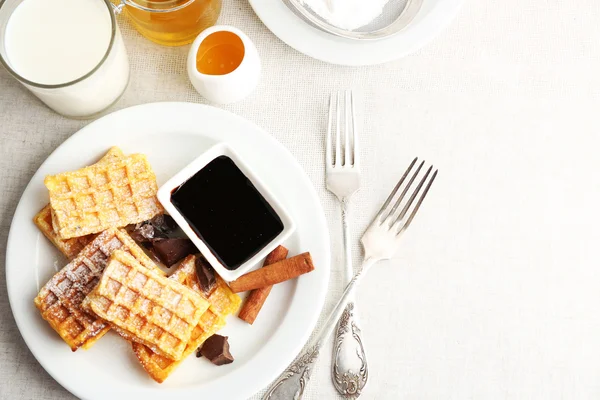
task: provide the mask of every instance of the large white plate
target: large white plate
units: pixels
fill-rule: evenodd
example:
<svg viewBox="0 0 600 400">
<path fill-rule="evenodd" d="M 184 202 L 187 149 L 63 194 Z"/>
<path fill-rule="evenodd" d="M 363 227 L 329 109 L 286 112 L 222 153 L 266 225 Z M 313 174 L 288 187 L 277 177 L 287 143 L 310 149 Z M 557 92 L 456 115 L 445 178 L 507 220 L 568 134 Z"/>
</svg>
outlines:
<svg viewBox="0 0 600 400">
<path fill-rule="evenodd" d="M 289 152 L 271 136 L 247 120 L 217 108 L 189 103 L 155 103 L 122 110 L 95 121 L 74 135 L 53 152 L 35 174 L 23 194 L 14 216 L 8 241 L 6 269 L 8 293 L 12 310 L 22 336 L 35 357 L 51 376 L 72 393 L 83 399 L 129 398 L 134 399 L 245 399 L 267 385 L 292 361 L 310 335 L 323 305 L 328 283 L 330 254 L 329 239 L 325 218 L 317 196 L 308 178 Z M 139 152 L 147 154 L 160 184 L 214 143 L 225 140 L 238 151 L 287 208 L 297 224 L 297 231 L 286 244 L 292 254 L 304 251 L 311 251 L 317 270 L 294 281 L 276 286 L 254 326 L 249 326 L 235 317 L 230 317 L 223 334 L 229 336 L 235 362 L 227 366 L 215 367 L 204 359 L 188 358 L 164 384 L 158 385 L 147 376 L 135 358 L 128 343 L 110 332 L 90 349 L 72 353 L 69 348 L 40 316 L 32 302 L 39 289 L 66 261 L 33 225 L 32 218 L 49 200 L 43 181 L 46 175 L 74 169 L 96 161 L 110 146 L 119 145 L 126 153 Z"/>
<path fill-rule="evenodd" d="M 426 44 L 451 22 L 459 10 L 462 0 L 425 0 L 417 16 L 404 30 L 389 38 L 373 41 L 359 41 L 341 38 L 321 31 L 311 26 L 295 14 L 285 5 L 283 0 L 248 0 L 257 15 L 272 32 L 284 42 L 293 48 L 311 57 L 328 63 L 352 66 L 369 65 L 379 64 L 401 58 L 417 50 Z"/>
</svg>

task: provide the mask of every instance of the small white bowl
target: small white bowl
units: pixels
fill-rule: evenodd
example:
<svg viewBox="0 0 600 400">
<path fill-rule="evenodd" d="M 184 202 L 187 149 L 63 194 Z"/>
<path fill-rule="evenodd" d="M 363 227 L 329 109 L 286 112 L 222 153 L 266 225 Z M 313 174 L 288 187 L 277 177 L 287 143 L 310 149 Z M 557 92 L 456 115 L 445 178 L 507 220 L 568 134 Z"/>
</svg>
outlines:
<svg viewBox="0 0 600 400">
<path fill-rule="evenodd" d="M 236 102 L 245 98 L 254 90 L 258 83 L 261 72 L 261 61 L 257 50 L 254 44 L 247 35 L 235 27 L 222 25 L 211 27 L 200 33 L 191 46 L 188 54 L 187 65 L 187 70 L 190 81 L 196 90 L 204 97 L 212 102 L 220 104 L 226 104 Z M 204 74 L 198 71 L 197 66 L 197 55 L 200 45 L 212 34 L 217 32 L 231 32 L 239 38 L 244 48 L 244 55 L 240 64 L 236 69 L 229 73 L 221 75 L 216 75 Z"/>
<path fill-rule="evenodd" d="M 231 282 L 247 272 L 290 236 L 295 230 L 295 224 L 288 213 L 278 200 L 270 193 L 266 187 L 252 171 L 246 163 L 226 144 L 221 143 L 214 146 L 201 155 L 166 182 L 158 191 L 158 199 L 172 217 L 223 279 Z M 171 202 L 172 192 L 183 184 L 209 163 L 219 156 L 226 156 L 230 158 L 255 187 L 280 218 L 283 224 L 283 231 L 254 256 L 234 270 L 230 270 L 221 264 L 204 242 L 194 231 L 184 217 Z"/>
</svg>

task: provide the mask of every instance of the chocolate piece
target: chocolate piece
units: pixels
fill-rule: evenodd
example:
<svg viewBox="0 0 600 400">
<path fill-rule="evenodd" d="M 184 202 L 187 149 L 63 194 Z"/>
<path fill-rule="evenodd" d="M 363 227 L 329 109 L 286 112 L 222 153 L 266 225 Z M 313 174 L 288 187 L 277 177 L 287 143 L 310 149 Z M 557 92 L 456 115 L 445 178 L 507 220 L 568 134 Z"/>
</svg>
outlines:
<svg viewBox="0 0 600 400">
<path fill-rule="evenodd" d="M 202 347 L 199 347 L 196 352 L 196 358 L 200 358 L 202 357 L 201 348 Z"/>
<path fill-rule="evenodd" d="M 159 238 L 167 238 L 167 235 L 160 230 L 155 227 L 150 221 L 145 221 L 132 226 L 128 230 L 131 236 L 135 241 L 139 243 L 144 244 L 151 242 Z"/>
<path fill-rule="evenodd" d="M 148 221 L 155 229 L 159 231 L 165 235 L 172 233 L 177 227 L 176 223 L 172 217 L 166 214 L 159 214 Z"/>
<path fill-rule="evenodd" d="M 228 337 L 223 336 L 216 334 L 207 339 L 204 343 L 200 350 L 201 355 L 205 357 L 214 364 L 218 366 L 232 363 L 234 359 L 229 350 Z"/>
<path fill-rule="evenodd" d="M 177 227 L 177 225 L 173 218 L 165 214 L 160 214 L 149 220 L 128 227 L 128 231 L 134 240 L 139 243 L 146 243 L 154 241 L 156 239 L 166 239 L 170 233 L 172 233 Z"/>
<path fill-rule="evenodd" d="M 146 254 L 149 255 L 152 260 L 158 264 L 162 263 L 162 260 L 158 257 L 157 253 L 150 242 L 145 242 L 147 243 L 142 243 L 144 247 L 146 250 Z"/>
<path fill-rule="evenodd" d="M 195 266 L 196 272 L 200 285 L 202 291 L 207 295 L 209 294 L 216 284 L 215 274 L 214 270 L 203 257 L 197 255 L 195 262 Z"/>
<path fill-rule="evenodd" d="M 152 246 L 155 253 L 166 266 L 170 267 L 188 255 L 197 253 L 198 251 L 191 240 L 183 238 L 165 239 L 159 238 L 161 239 L 153 239 Z"/>
<path fill-rule="evenodd" d="M 154 233 L 155 229 L 152 225 L 144 222 L 137 224 L 131 229 L 130 234 L 135 241 L 139 243 L 144 243 L 148 242 L 154 238 Z"/>
</svg>

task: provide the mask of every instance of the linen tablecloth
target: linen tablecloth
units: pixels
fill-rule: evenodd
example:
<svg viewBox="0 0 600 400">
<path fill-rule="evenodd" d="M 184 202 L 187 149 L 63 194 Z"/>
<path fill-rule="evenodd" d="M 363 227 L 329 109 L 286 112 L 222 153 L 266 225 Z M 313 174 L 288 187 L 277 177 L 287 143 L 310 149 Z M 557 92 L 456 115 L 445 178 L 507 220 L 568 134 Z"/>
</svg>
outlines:
<svg viewBox="0 0 600 400">
<path fill-rule="evenodd" d="M 598 151 L 600 91 L 600 1 L 580 0 L 575 2 L 498 0 L 466 2 L 456 21 L 430 44 L 411 56 L 380 66 L 357 68 L 334 66 L 310 59 L 285 45 L 264 27 L 245 0 L 225 0 L 221 22 L 239 27 L 255 41 L 263 61 L 263 78 L 254 94 L 238 104 L 223 107 L 264 127 L 290 150 L 303 167 L 319 193 L 331 229 L 333 256 L 330 290 L 324 314 L 342 289 L 341 238 L 338 203 L 325 189 L 322 148 L 328 95 L 337 89 L 354 88 L 361 95 L 363 184 L 351 207 L 355 263 L 361 258 L 358 238 L 410 160 L 417 155 L 435 163 L 440 169 L 439 177 L 396 258 L 374 267 L 358 291 L 358 305 L 371 372 L 363 399 L 600 399 L 600 271 L 598 259 L 600 189 Z M 0 78 L 0 276 L 4 279 L 6 241 L 11 219 L 20 196 L 31 176 L 51 151 L 88 122 L 65 119 L 48 110 L 1 69 Z M 120 17 L 132 69 L 131 85 L 115 109 L 156 101 L 205 102 L 190 86 L 185 73 L 186 48 L 165 48 L 144 40 Z M 40 367 L 23 342 L 12 317 L 3 281 L 0 288 L 0 399 L 66 399 L 73 398 Z M 304 398 L 311 400 L 337 398 L 329 379 L 330 347 L 324 350 Z"/>
</svg>

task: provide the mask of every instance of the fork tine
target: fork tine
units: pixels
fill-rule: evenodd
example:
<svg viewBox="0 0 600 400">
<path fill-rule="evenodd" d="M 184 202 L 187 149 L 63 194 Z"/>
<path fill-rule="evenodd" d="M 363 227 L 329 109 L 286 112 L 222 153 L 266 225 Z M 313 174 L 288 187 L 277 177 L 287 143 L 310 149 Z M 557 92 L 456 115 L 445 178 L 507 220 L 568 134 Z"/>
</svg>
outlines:
<svg viewBox="0 0 600 400">
<path fill-rule="evenodd" d="M 333 114 L 333 93 L 329 100 L 329 113 L 327 133 L 326 142 L 326 166 L 333 165 L 334 161 L 332 157 L 332 136 Z"/>
<path fill-rule="evenodd" d="M 336 140 L 335 147 L 335 166 L 342 166 L 341 157 L 341 153 L 340 149 L 341 145 L 340 140 L 341 133 L 340 126 L 341 113 L 340 106 L 340 92 L 337 92 L 336 101 L 336 137 L 335 142 Z"/>
<path fill-rule="evenodd" d="M 344 141 L 344 154 L 345 152 L 344 161 L 344 166 L 351 166 L 353 163 L 351 159 L 351 155 L 350 132 L 352 128 L 351 125 L 351 114 L 350 101 L 351 91 L 347 90 L 344 93 L 344 106 L 345 118 Z"/>
<path fill-rule="evenodd" d="M 423 193 L 419 199 L 415 207 L 411 213 L 405 224 L 401 227 L 397 235 L 399 235 L 407 229 L 411 223 L 419 209 L 423 201 L 430 189 L 438 173 L 438 172 L 437 168 L 430 180 L 425 189 Z"/>
<path fill-rule="evenodd" d="M 422 168 L 425 162 L 426 161 L 422 161 L 419 165 L 417 169 L 412 176 L 404 189 L 398 198 L 391 210 L 388 214 L 386 218 L 388 218 L 394 215 L 404 198 L 406 194 L 412 185 Z"/>
<path fill-rule="evenodd" d="M 352 165 L 357 166 L 359 165 L 359 160 L 360 154 L 359 154 L 357 126 L 356 115 L 354 96 L 354 92 L 350 91 L 351 108 L 352 122 L 352 150 L 353 148 L 352 157 Z"/>
<path fill-rule="evenodd" d="M 432 170 L 433 166 L 430 166 L 418 185 L 398 216 L 396 218 L 392 226 L 403 219 L 411 205 L 421 189 L 424 183 L 427 179 Z M 413 176 L 413 180 L 416 175 Z M 400 203 L 398 201 L 397 205 Z M 412 182 L 408 184 L 410 185 Z"/>
<path fill-rule="evenodd" d="M 382 216 L 384 212 L 391 202 L 404 181 L 412 169 L 414 165 L 417 161 L 419 157 L 415 157 L 403 175 L 386 200 L 378 213 L 376 218 L 378 219 Z"/>
</svg>

